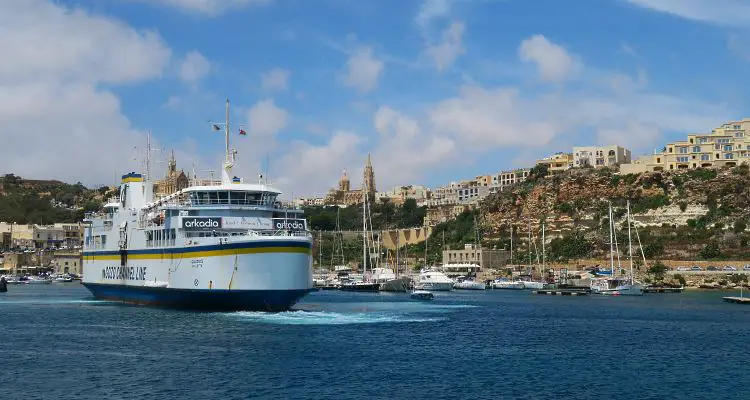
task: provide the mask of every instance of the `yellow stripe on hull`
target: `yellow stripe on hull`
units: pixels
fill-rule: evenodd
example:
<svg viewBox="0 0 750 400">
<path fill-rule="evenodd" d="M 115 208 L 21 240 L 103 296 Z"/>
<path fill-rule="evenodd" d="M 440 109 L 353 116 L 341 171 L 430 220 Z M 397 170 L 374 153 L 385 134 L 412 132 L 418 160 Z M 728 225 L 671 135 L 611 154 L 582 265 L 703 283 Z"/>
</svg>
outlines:
<svg viewBox="0 0 750 400">
<path fill-rule="evenodd" d="M 214 250 L 174 253 L 129 254 L 126 256 L 130 260 L 159 259 L 173 259 L 196 258 L 216 257 L 221 256 L 249 254 L 274 253 L 286 253 L 311 254 L 312 250 L 308 248 L 298 247 L 269 247 L 265 248 L 255 248 L 233 249 Z M 120 255 L 87 255 L 83 257 L 85 261 L 116 260 L 120 260 Z"/>
</svg>

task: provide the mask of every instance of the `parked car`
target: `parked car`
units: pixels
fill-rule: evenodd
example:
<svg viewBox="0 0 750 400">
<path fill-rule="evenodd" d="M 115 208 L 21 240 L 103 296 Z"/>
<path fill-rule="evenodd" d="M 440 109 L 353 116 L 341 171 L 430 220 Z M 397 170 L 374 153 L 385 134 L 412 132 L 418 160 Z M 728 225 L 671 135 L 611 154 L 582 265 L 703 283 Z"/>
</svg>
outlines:
<svg viewBox="0 0 750 400">
<path fill-rule="evenodd" d="M 719 271 L 719 268 L 715 266 L 709 266 L 707 269 L 707 271 Z"/>
<path fill-rule="evenodd" d="M 690 268 L 683 266 L 677 267 L 676 271 L 689 271 L 690 269 Z"/>
<path fill-rule="evenodd" d="M 750 265 L 745 265 L 743 268 L 743 270 L 750 271 Z"/>
<path fill-rule="evenodd" d="M 725 271 L 737 271 L 737 268 L 733 266 L 726 266 L 722 269 Z"/>
<path fill-rule="evenodd" d="M 702 271 L 702 268 L 698 266 L 694 266 L 690 269 L 693 271 Z"/>
</svg>

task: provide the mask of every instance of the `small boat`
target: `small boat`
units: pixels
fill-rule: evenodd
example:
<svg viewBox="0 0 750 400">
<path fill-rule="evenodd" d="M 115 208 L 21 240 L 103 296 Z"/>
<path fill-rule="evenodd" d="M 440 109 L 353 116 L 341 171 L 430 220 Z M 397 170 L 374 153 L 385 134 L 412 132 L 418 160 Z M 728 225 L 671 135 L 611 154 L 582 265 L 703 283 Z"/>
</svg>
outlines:
<svg viewBox="0 0 750 400">
<path fill-rule="evenodd" d="M 493 289 L 514 290 L 524 290 L 525 286 L 523 282 L 519 281 L 495 280 L 491 285 Z"/>
<path fill-rule="evenodd" d="M 615 291 L 624 296 L 640 296 L 644 295 L 643 287 L 639 284 L 635 283 L 629 283 L 631 284 L 626 284 L 615 287 Z"/>
<path fill-rule="evenodd" d="M 413 299 L 420 300 L 431 300 L 435 297 L 434 296 L 430 291 L 422 290 L 416 290 L 411 293 L 410 297 Z"/>
<path fill-rule="evenodd" d="M 63 275 L 61 276 L 57 276 L 54 280 L 55 283 L 65 283 L 72 282 L 73 280 L 73 278 L 71 276 L 67 275 Z"/>
</svg>

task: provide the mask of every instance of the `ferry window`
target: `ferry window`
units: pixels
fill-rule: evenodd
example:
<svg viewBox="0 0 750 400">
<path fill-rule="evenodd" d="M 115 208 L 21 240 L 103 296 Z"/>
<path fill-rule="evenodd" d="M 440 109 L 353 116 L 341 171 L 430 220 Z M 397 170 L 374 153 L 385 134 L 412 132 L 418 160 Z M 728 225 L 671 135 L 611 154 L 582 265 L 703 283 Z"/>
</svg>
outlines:
<svg viewBox="0 0 750 400">
<path fill-rule="evenodd" d="M 226 191 L 220 191 L 222 192 L 218 192 L 219 205 L 220 204 L 229 204 L 229 193 Z"/>
<path fill-rule="evenodd" d="M 231 204 L 237 204 L 241 205 L 246 204 L 246 194 L 245 192 L 241 192 L 234 191 L 230 193 Z"/>
<path fill-rule="evenodd" d="M 257 204 L 259 203 L 261 198 L 261 194 L 259 193 L 248 193 L 247 196 L 247 200 L 248 204 Z"/>
<path fill-rule="evenodd" d="M 218 193 L 216 192 L 208 192 L 209 198 L 209 204 L 218 204 Z"/>
</svg>

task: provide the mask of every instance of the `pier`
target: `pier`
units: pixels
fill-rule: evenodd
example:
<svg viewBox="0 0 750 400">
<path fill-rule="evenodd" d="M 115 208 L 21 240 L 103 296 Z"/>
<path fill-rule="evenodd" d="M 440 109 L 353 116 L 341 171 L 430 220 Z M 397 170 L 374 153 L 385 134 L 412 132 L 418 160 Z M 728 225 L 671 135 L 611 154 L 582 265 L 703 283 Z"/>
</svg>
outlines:
<svg viewBox="0 0 750 400">
<path fill-rule="evenodd" d="M 643 290 L 644 293 L 679 293 L 683 292 L 684 288 L 685 287 L 682 286 L 678 287 L 644 287 Z"/>
<path fill-rule="evenodd" d="M 722 297 L 722 300 L 726 302 L 738 304 L 749 304 L 750 306 L 750 297 L 747 298 L 743 297 L 735 297 L 731 296 L 729 297 Z"/>
<path fill-rule="evenodd" d="M 571 296 L 584 296 L 589 294 L 589 291 L 579 290 L 536 290 L 531 293 L 538 295 L 550 295 Z"/>
</svg>

